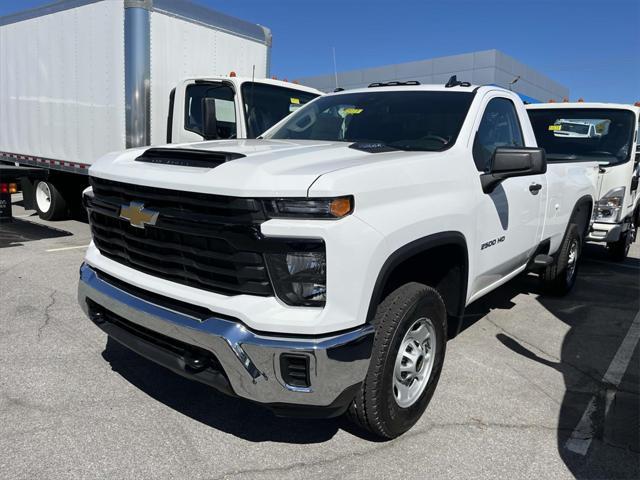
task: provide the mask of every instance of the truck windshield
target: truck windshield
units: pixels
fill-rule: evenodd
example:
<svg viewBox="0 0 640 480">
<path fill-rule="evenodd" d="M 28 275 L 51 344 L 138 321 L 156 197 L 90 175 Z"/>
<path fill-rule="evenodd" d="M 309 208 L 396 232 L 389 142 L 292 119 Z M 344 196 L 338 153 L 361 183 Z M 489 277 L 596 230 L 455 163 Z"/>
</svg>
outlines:
<svg viewBox="0 0 640 480">
<path fill-rule="evenodd" d="M 322 97 L 298 111 L 277 129 L 269 133 L 268 138 L 279 139 L 293 139 L 380 143 L 395 149 L 415 151 L 440 151 L 454 145 L 473 98 L 473 92 L 414 91 L 379 91 L 339 94 Z"/>
<path fill-rule="evenodd" d="M 248 138 L 255 138 L 268 129 L 283 118 L 318 96 L 314 93 L 256 82 L 244 82 L 241 88 L 247 122 L 247 128 Z"/>
<path fill-rule="evenodd" d="M 538 146 L 545 149 L 549 161 L 559 161 L 574 160 L 582 158 L 586 160 L 595 160 L 606 162 L 610 165 L 617 165 L 627 162 L 630 158 L 635 130 L 635 115 L 629 110 L 620 109 L 562 108 L 532 109 L 528 110 Z"/>
</svg>

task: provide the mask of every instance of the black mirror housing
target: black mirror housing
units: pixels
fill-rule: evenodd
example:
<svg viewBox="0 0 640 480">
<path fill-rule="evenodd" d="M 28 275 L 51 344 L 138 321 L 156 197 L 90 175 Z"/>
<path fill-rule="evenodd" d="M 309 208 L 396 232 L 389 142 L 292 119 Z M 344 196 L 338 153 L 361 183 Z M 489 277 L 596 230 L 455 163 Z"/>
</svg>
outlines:
<svg viewBox="0 0 640 480">
<path fill-rule="evenodd" d="M 486 193 L 491 193 L 497 185 L 507 178 L 542 174 L 546 173 L 547 168 L 546 155 L 544 149 L 540 148 L 520 147 L 500 147 L 495 150 L 491 160 L 491 164 L 490 171 L 481 175 L 480 177 L 483 190 Z"/>
<path fill-rule="evenodd" d="M 206 97 L 202 99 L 202 133 L 205 140 L 215 140 L 219 138 L 217 128 L 216 109 L 215 98 Z"/>
</svg>

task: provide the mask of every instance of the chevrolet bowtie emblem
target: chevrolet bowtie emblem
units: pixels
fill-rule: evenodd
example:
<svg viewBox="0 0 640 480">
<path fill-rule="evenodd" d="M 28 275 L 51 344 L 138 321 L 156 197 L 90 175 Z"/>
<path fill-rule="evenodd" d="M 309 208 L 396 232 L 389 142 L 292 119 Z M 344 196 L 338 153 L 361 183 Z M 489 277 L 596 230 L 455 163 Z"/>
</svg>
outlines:
<svg viewBox="0 0 640 480">
<path fill-rule="evenodd" d="M 154 225 L 158 219 L 159 212 L 144 208 L 144 204 L 139 202 L 132 201 L 129 205 L 122 205 L 120 211 L 120 218 L 128 220 L 132 226 L 139 228 L 145 228 L 145 225 Z"/>
</svg>

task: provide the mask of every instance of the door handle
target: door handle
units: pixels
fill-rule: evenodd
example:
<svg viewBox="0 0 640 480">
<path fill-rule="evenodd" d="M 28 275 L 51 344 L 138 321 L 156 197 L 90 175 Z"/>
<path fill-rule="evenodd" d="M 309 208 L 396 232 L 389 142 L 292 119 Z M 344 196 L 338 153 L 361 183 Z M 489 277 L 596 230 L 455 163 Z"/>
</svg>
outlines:
<svg viewBox="0 0 640 480">
<path fill-rule="evenodd" d="M 537 183 L 532 183 L 529 187 L 530 192 L 535 195 L 542 189 L 542 185 Z"/>
</svg>

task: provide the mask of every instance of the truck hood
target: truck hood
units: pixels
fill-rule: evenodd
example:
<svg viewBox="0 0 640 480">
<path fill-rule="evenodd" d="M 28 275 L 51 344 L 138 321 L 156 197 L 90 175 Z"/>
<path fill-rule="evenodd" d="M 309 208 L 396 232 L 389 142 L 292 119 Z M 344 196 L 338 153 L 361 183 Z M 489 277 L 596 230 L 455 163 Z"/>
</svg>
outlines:
<svg viewBox="0 0 640 480">
<path fill-rule="evenodd" d="M 90 175 L 116 181 L 163 188 L 233 196 L 259 196 L 266 197 L 289 196 L 307 196 L 309 188 L 318 177 L 329 172 L 404 157 L 426 153 L 396 151 L 381 153 L 371 153 L 349 148 L 350 143 L 340 142 L 297 140 L 225 140 L 165 146 L 168 148 L 186 148 L 216 152 L 231 152 L 246 155 L 244 157 L 228 161 L 214 168 L 190 167 L 142 162 L 134 160 L 150 147 L 133 149 L 104 156 L 90 168 Z"/>
</svg>

